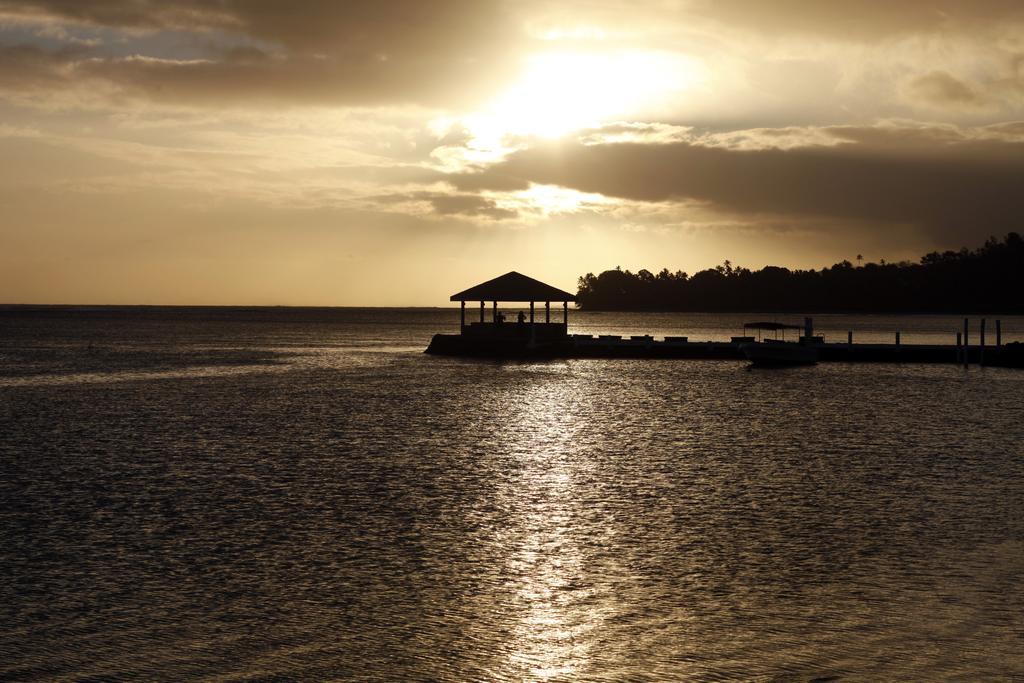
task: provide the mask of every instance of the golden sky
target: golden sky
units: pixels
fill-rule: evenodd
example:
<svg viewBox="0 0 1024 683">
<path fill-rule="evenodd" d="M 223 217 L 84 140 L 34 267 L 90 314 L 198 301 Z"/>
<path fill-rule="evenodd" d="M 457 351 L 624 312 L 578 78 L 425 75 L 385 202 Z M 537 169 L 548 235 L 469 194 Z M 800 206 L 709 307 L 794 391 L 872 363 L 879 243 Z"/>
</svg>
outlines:
<svg viewBox="0 0 1024 683">
<path fill-rule="evenodd" d="M 206 0 L 0 0 L 0 302 L 295 305 L 447 305 L 448 294 L 514 269 L 573 291 L 577 276 L 610 268 L 695 271 L 728 260 L 743 266 L 821 267 L 845 259 L 915 259 L 928 250 L 978 246 L 986 237 L 1024 228 L 1024 3 L 1019 0 L 849 0 L 698 0 L 567 2 L 464 0 Z"/>
</svg>

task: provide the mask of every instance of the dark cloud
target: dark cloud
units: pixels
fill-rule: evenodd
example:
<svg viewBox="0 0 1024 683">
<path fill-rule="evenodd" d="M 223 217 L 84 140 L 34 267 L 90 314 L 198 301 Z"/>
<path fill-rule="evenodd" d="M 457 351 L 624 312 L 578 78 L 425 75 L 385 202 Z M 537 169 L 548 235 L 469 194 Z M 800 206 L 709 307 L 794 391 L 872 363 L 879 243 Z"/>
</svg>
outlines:
<svg viewBox="0 0 1024 683">
<path fill-rule="evenodd" d="M 111 27 L 208 31 L 233 31 L 286 46 L 300 52 L 311 51 L 419 55 L 431 50 L 449 53 L 462 51 L 466 45 L 482 49 L 508 37 L 500 4 L 492 0 L 432 0 L 428 2 L 413 0 L 306 0 L 299 5 L 272 0 L 173 0 L 165 2 L 138 0 L 0 0 L 0 11 L 28 16 L 37 16 Z"/>
<path fill-rule="evenodd" d="M 88 61 L 66 54 L 51 54 L 51 70 L 38 75 L 49 80 L 60 74 L 72 82 L 84 76 L 106 80 L 131 94 L 184 102 L 221 103 L 233 100 L 261 100 L 361 104 L 413 103 L 448 104 L 480 97 L 513 70 L 513 47 L 520 36 L 517 25 L 504 15 L 498 2 L 482 0 L 438 0 L 427 3 L 411 0 L 322 0 L 295 5 L 267 0 L 224 0 L 214 3 L 185 0 L 169 3 L 128 0 L 0 0 L 0 12 L 59 22 L 79 22 L 113 28 L 191 31 L 199 34 L 217 32 L 267 46 L 262 51 L 243 44 L 209 60 L 161 60 L 144 58 L 110 58 L 98 49 Z"/>
<path fill-rule="evenodd" d="M 62 87 L 67 84 L 67 75 L 64 70 L 68 64 L 82 58 L 84 53 L 79 48 L 54 52 L 46 51 L 30 45 L 0 46 L 0 88 L 21 90 Z"/>
<path fill-rule="evenodd" d="M 901 140 L 899 130 L 845 127 L 827 132 L 838 140 L 860 140 L 831 146 L 808 146 L 785 150 L 772 147 L 740 150 L 685 142 L 665 144 L 549 144 L 516 153 L 503 162 L 478 173 L 454 175 L 450 182 L 460 190 L 500 189 L 532 183 L 549 184 L 641 202 L 697 201 L 723 212 L 756 216 L 773 215 L 897 225 L 916 225 L 947 237 L 959 236 L 972 243 L 977 237 L 1024 227 L 1024 193 L 1020 192 L 1024 169 L 1024 143 L 963 135 L 952 137 L 948 128 L 908 130 Z"/>
<path fill-rule="evenodd" d="M 468 192 L 477 192 L 485 190 L 512 192 L 530 189 L 530 180 L 527 176 L 506 172 L 507 164 L 500 164 L 486 169 L 482 168 L 475 172 L 448 175 L 448 181 L 459 189 Z"/>
<path fill-rule="evenodd" d="M 170 2 L 155 2 L 131 0 L 5 0 L 0 3 L 0 10 L 16 16 L 33 17 L 51 17 L 103 26 L 112 26 L 145 29 L 197 26 L 222 28 L 231 21 L 229 15 L 217 10 L 217 3 L 201 2 L 194 0 Z"/>
<path fill-rule="evenodd" d="M 986 130 L 993 134 L 1006 135 L 1011 137 L 1024 139 L 1024 121 L 1013 121 L 1002 123 L 994 124 L 986 127 Z"/>
<path fill-rule="evenodd" d="M 436 212 L 441 215 L 454 215 L 483 216 L 498 220 L 516 217 L 516 212 L 498 207 L 494 201 L 486 198 L 473 195 L 452 195 L 439 193 L 432 196 L 428 199 Z"/>
<path fill-rule="evenodd" d="M 457 216 L 484 217 L 496 220 L 510 219 L 518 216 L 515 211 L 499 207 L 494 200 L 474 194 L 454 194 L 441 192 L 423 191 L 399 193 L 368 197 L 373 203 L 383 205 L 392 205 L 413 202 L 428 202 L 436 214 L 443 216 Z"/>
</svg>

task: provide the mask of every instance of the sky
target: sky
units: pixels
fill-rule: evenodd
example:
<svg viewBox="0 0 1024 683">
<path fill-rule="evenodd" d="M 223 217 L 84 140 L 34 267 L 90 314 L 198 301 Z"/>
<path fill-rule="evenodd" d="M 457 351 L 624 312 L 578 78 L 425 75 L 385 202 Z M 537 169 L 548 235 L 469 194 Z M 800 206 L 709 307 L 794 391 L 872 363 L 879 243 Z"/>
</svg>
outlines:
<svg viewBox="0 0 1024 683">
<path fill-rule="evenodd" d="M 514 269 L 573 292 L 579 275 L 614 268 L 696 272 L 727 260 L 740 267 L 820 268 L 841 261 L 915 260 L 928 251 L 971 247 L 1024 226 L 1024 4 L 1018 0 L 773 0 L 702 0 L 551 2 L 476 0 L 0 0 L 0 303 L 447 306 L 450 294 Z"/>
</svg>

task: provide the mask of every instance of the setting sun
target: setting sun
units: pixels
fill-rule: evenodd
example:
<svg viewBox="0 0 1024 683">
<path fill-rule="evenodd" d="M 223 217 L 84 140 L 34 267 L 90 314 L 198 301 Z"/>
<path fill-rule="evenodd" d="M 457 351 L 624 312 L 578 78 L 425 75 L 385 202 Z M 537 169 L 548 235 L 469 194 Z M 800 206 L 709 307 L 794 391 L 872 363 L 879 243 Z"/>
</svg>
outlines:
<svg viewBox="0 0 1024 683">
<path fill-rule="evenodd" d="M 699 85 L 705 79 L 703 66 L 688 56 L 658 52 L 632 51 L 630 52 L 590 53 L 548 52 L 527 57 L 519 80 L 481 110 L 464 118 L 463 123 L 480 143 L 497 147 L 509 136 L 559 137 L 578 130 L 599 126 L 604 122 L 626 117 L 664 105 L 682 93 Z"/>
</svg>

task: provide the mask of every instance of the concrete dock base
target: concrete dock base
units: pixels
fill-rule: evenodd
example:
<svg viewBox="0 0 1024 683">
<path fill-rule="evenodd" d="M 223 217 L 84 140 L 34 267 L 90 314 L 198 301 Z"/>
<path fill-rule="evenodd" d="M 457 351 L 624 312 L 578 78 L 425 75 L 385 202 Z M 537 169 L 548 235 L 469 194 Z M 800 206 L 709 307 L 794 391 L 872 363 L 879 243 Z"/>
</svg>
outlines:
<svg viewBox="0 0 1024 683">
<path fill-rule="evenodd" d="M 616 336 L 586 337 L 578 335 L 533 344 L 517 339 L 482 339 L 453 334 L 436 334 L 426 350 L 429 354 L 470 357 L 559 359 L 574 358 L 617 358 L 746 360 L 738 342 L 691 341 L 675 338 L 659 341 L 645 335 L 625 339 Z M 964 349 L 955 345 L 869 344 L 847 343 L 815 343 L 819 362 L 930 363 L 955 364 L 965 362 L 975 364 L 1009 367 L 1024 367 L 1024 344 L 1016 343 L 987 347 L 983 352 L 977 345 Z"/>
</svg>

